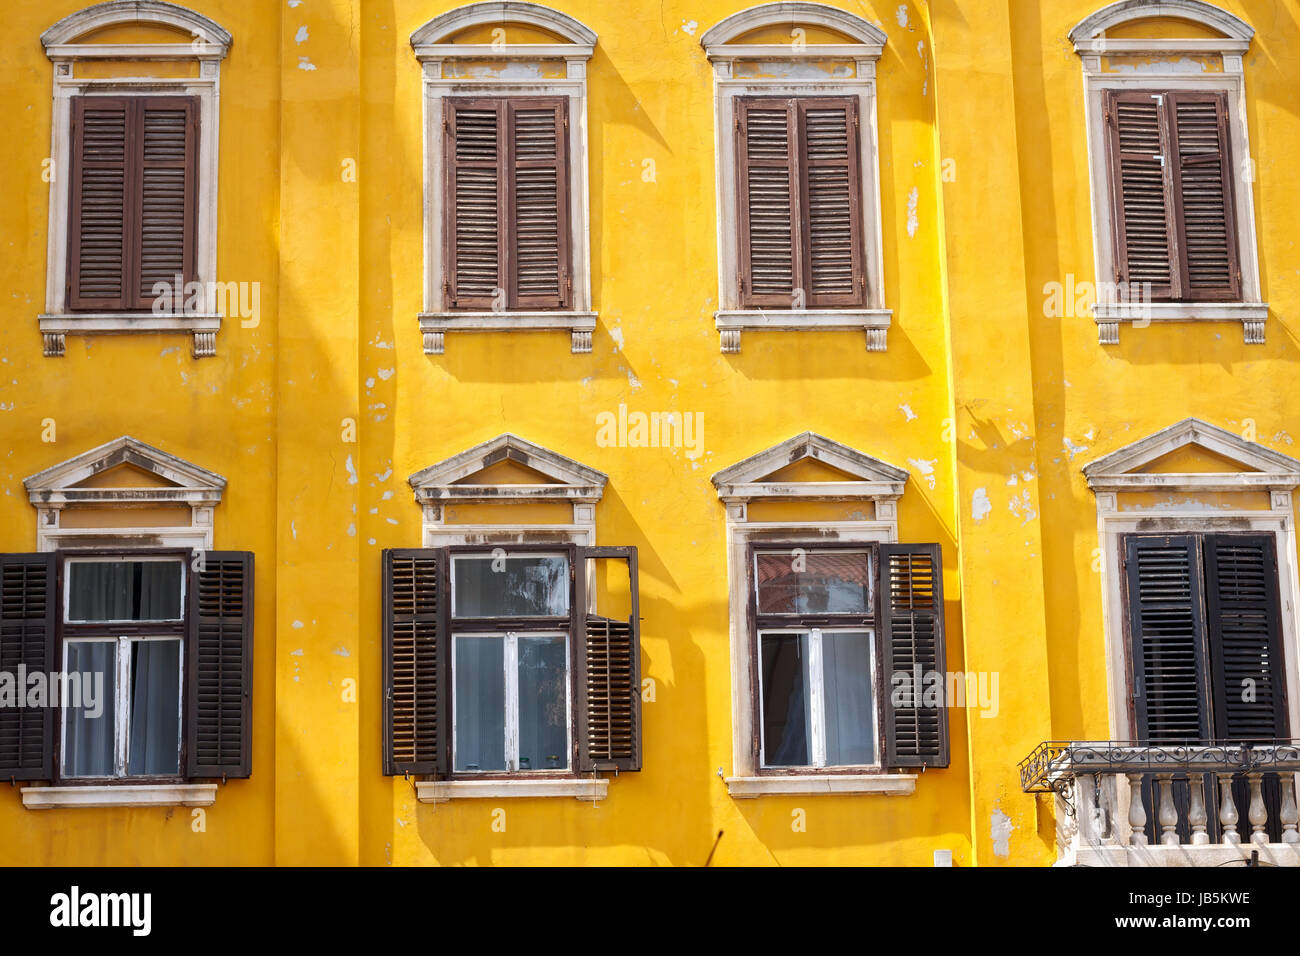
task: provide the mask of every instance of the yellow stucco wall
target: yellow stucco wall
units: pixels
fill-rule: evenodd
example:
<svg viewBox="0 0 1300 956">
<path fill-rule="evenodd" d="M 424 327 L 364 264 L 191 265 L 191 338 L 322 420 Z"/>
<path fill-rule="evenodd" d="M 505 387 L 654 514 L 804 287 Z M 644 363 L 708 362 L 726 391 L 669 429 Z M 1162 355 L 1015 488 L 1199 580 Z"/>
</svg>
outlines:
<svg viewBox="0 0 1300 956">
<path fill-rule="evenodd" d="M 1094 0 L 836 0 L 890 35 L 877 72 L 885 305 L 894 311 L 887 352 L 865 352 L 861 333 L 746 333 L 741 354 L 721 355 L 712 314 L 717 305 L 713 77 L 699 34 L 746 4 L 737 0 L 555 0 L 600 36 L 588 75 L 592 291 L 599 318 L 590 355 L 572 355 L 564 333 L 447 335 L 446 355 L 424 355 L 415 316 L 423 309 L 421 71 L 408 43 L 412 31 L 453 4 L 420 0 L 317 0 L 294 7 L 272 0 L 191 0 L 235 37 L 222 69 L 218 278 L 261 282 L 261 323 L 225 322 L 214 358 L 193 360 L 183 336 L 68 337 L 65 358 L 43 358 L 35 321 L 45 298 L 51 67 L 36 38 L 76 0 L 11 3 L 0 58 L 1 161 L 15 179 L 0 198 L 4 319 L 0 324 L 0 551 L 32 550 L 36 524 L 22 478 L 125 433 L 226 476 L 215 546 L 257 552 L 253 777 L 223 786 L 199 833 L 188 809 L 24 810 L 16 792 L 0 792 L 0 862 L 187 864 L 702 864 L 721 829 L 715 864 L 932 864 L 934 849 L 951 849 L 955 864 L 1044 864 L 1055 858 L 1049 806 L 1020 792 L 1015 765 L 1041 739 L 1109 737 L 1094 501 L 1078 470 L 1086 462 L 1192 414 L 1239 432 L 1252 422 L 1262 443 L 1289 452 L 1289 368 L 1297 357 L 1288 318 L 1300 281 L 1287 263 L 1297 209 L 1286 166 L 1300 137 L 1296 108 L 1297 0 L 1233 0 L 1223 5 L 1261 30 L 1245 60 L 1264 298 L 1273 304 L 1267 346 L 1245 346 L 1231 324 L 1125 330 L 1120 345 L 1102 348 L 1090 317 L 1045 318 L 1044 283 L 1094 277 L 1080 61 L 1064 37 Z M 655 680 L 655 701 L 644 705 L 644 771 L 611 781 L 608 800 L 469 800 L 420 805 L 410 782 L 380 775 L 380 550 L 420 546 L 421 516 L 405 478 L 417 470 L 508 430 L 610 475 L 597 515 L 598 543 L 639 547 L 644 676 Z M 732 799 L 719 775 L 732 772 L 731 699 L 724 511 L 708 478 L 719 469 L 809 429 L 911 471 L 898 511 L 902 540 L 940 542 L 944 553 L 949 669 L 1000 673 L 998 716 L 951 710 L 952 766 L 923 774 L 914 795 Z M 601 447 L 596 416 L 627 408 L 702 414 L 703 450 Z M 804 514 L 829 521 L 839 506 L 817 506 Z M 57 423 L 57 441 L 41 441 L 47 418 Z"/>
</svg>

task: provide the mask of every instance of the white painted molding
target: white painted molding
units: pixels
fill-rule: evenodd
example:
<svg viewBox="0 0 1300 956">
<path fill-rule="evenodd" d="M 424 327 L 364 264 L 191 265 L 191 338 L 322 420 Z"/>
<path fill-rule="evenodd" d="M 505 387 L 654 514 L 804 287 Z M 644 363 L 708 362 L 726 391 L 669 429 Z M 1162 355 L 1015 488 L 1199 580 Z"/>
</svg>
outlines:
<svg viewBox="0 0 1300 956">
<path fill-rule="evenodd" d="M 1093 307 L 1093 317 L 1098 327 L 1099 343 L 1105 345 L 1119 344 L 1119 325 L 1128 324 L 1139 329 L 1151 323 L 1192 323 L 1233 322 L 1242 324 L 1244 343 L 1249 344 L 1265 344 L 1264 330 L 1269 308 L 1268 303 L 1242 302 L 1098 302 Z"/>
<path fill-rule="evenodd" d="M 1205 52 L 1244 53 L 1255 32 L 1249 24 L 1228 12 L 1201 0 L 1118 0 L 1083 19 L 1067 34 L 1077 53 L 1116 53 Z M 1166 17 L 1194 22 L 1221 33 L 1224 40 L 1202 41 L 1172 38 L 1153 41 L 1149 40 L 1121 41 L 1109 40 L 1104 36 L 1107 30 L 1125 23 L 1159 17 Z"/>
<path fill-rule="evenodd" d="M 595 45 L 598 39 L 596 33 L 571 16 L 538 4 L 516 0 L 487 0 L 458 7 L 430 20 L 411 34 L 411 46 L 416 48 L 444 42 L 457 33 L 474 26 L 487 25 L 524 24 L 552 32 L 574 44 Z"/>
<path fill-rule="evenodd" d="M 736 799 L 749 799 L 765 796 L 802 796 L 868 794 L 891 796 L 905 796 L 915 793 L 917 774 L 829 774 L 823 775 L 791 774 L 725 778 L 729 794 Z"/>
<path fill-rule="evenodd" d="M 537 779 L 513 779 L 429 781 L 416 781 L 417 799 L 423 803 L 442 803 L 457 799 L 573 798 L 587 802 L 597 802 L 608 797 L 609 778 L 591 778 Z"/>
<path fill-rule="evenodd" d="M 41 42 L 49 55 L 76 55 L 61 52 L 58 48 L 103 27 L 127 23 L 164 25 L 186 31 L 195 39 L 193 44 L 178 45 L 190 49 L 191 58 L 200 49 L 215 48 L 206 54 L 224 58 L 233 42 L 231 34 L 210 18 L 181 6 L 159 0 L 113 0 L 82 9 L 56 22 L 41 35 Z M 97 52 L 101 45 L 91 45 Z"/>
<path fill-rule="evenodd" d="M 419 314 L 419 325 L 424 338 L 424 350 L 426 354 L 443 354 L 445 350 L 445 333 L 449 331 L 470 332 L 513 332 L 547 330 L 568 330 L 571 334 L 571 353 L 578 354 L 591 352 L 591 337 L 596 325 L 597 314 L 593 312 L 551 311 L 528 312 L 514 311 L 497 312 L 428 312 Z"/>
<path fill-rule="evenodd" d="M 223 317 L 220 313 L 117 313 L 69 312 L 61 314 L 42 314 L 38 316 L 39 327 L 43 337 L 43 352 L 46 357 L 62 357 L 66 352 L 66 336 L 140 333 L 153 332 L 189 334 L 192 338 L 191 355 L 197 358 L 215 355 L 215 337 L 220 328 Z"/>
<path fill-rule="evenodd" d="M 23 807 L 34 810 L 85 808 L 136 807 L 209 807 L 215 803 L 217 788 L 216 784 L 160 784 L 150 785 L 34 787 L 21 787 Z"/>
<path fill-rule="evenodd" d="M 715 326 L 720 334 L 722 353 L 740 353 L 740 340 L 742 331 L 864 331 L 867 351 L 885 351 L 888 331 L 892 320 L 892 309 L 862 309 L 858 310 L 732 310 L 715 312 Z"/>
<path fill-rule="evenodd" d="M 718 472 L 711 479 L 723 502 L 746 502 L 757 499 L 838 500 L 895 499 L 902 495 L 909 473 L 905 470 L 812 432 L 804 432 Z M 820 461 L 851 475 L 855 480 L 839 482 L 774 482 L 765 480 L 774 472 L 794 462 L 809 458 Z"/>
<path fill-rule="evenodd" d="M 770 26 L 789 26 L 814 25 L 842 33 L 863 45 L 883 47 L 887 40 L 886 34 L 879 28 L 855 14 L 825 4 L 785 0 L 749 7 L 723 19 L 700 35 L 700 45 L 706 48 L 721 46 L 755 30 Z"/>
</svg>

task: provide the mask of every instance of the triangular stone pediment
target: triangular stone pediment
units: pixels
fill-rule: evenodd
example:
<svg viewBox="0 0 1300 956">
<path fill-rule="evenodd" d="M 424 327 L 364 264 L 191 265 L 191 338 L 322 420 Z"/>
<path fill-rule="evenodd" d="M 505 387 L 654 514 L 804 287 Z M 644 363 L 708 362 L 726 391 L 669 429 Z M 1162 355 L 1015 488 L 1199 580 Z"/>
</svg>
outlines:
<svg viewBox="0 0 1300 956">
<path fill-rule="evenodd" d="M 224 477 L 129 436 L 123 436 L 44 470 L 23 480 L 32 503 L 54 505 L 76 502 L 156 502 L 181 501 L 193 504 L 217 504 L 227 483 Z"/>
<path fill-rule="evenodd" d="M 1286 490 L 1300 485 L 1300 461 L 1248 440 L 1228 430 L 1190 417 L 1100 458 L 1084 467 L 1083 473 L 1093 491 L 1152 490 L 1185 490 L 1226 491 L 1260 489 Z"/>
<path fill-rule="evenodd" d="M 805 432 L 718 472 L 712 479 L 721 499 L 742 501 L 757 498 L 830 499 L 841 500 L 901 496 L 909 475 L 907 471 L 813 432 Z"/>
<path fill-rule="evenodd" d="M 601 499 L 607 479 L 606 475 L 563 455 L 512 434 L 506 433 L 435 464 L 410 476 L 409 481 L 419 501 L 463 501 L 558 500 L 595 503 Z"/>
</svg>

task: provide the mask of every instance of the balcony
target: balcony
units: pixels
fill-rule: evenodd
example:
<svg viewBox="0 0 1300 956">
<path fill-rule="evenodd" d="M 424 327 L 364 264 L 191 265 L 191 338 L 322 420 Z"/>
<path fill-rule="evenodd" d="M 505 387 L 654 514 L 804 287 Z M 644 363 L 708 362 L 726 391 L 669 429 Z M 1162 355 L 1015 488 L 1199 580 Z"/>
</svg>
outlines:
<svg viewBox="0 0 1300 956">
<path fill-rule="evenodd" d="M 1018 765 L 1025 793 L 1054 793 L 1057 826 L 1058 866 L 1132 866 L 1165 867 L 1241 865 L 1300 866 L 1300 816 L 1296 796 L 1296 771 L 1300 771 L 1300 740 L 1253 743 L 1150 744 L 1129 742 L 1044 742 Z"/>
</svg>

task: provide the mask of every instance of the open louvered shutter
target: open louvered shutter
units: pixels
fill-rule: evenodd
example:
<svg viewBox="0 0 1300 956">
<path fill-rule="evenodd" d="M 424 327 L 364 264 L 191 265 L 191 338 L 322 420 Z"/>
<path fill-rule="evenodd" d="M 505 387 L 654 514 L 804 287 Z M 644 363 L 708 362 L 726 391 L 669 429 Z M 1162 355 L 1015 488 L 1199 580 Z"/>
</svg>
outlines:
<svg viewBox="0 0 1300 956">
<path fill-rule="evenodd" d="M 512 309 L 552 309 L 567 306 L 571 284 L 568 251 L 568 172 L 567 148 L 568 98 L 536 98 L 511 99 L 506 105 L 510 174 L 507 180 L 510 196 L 506 246 L 510 279 L 508 300 Z"/>
<path fill-rule="evenodd" d="M 641 763 L 640 629 L 637 554 L 636 547 L 577 547 L 575 561 L 575 614 L 578 624 L 576 688 L 577 692 L 578 768 L 582 773 L 597 770 L 640 771 Z M 588 596 L 588 574 L 592 561 L 625 561 L 629 582 L 627 617 L 602 616 L 598 601 L 593 603 Z"/>
<path fill-rule="evenodd" d="M 863 261 L 860 172 L 858 144 L 858 102 L 856 97 L 802 98 L 796 100 L 801 163 L 801 259 L 805 305 L 813 308 L 862 304 L 865 299 L 865 274 Z"/>
<path fill-rule="evenodd" d="M 1167 95 L 1171 105 L 1172 154 L 1177 160 L 1169 164 L 1179 232 L 1182 297 L 1191 300 L 1232 300 L 1240 298 L 1237 239 L 1233 208 L 1232 168 L 1228 124 L 1227 93 L 1208 91 L 1178 91 Z"/>
<path fill-rule="evenodd" d="M 127 225 L 131 191 L 129 181 L 131 100 L 123 97 L 80 97 L 72 98 L 71 134 L 72 138 L 67 300 L 71 309 L 121 309 L 128 306 Z"/>
<path fill-rule="evenodd" d="M 186 655 L 186 763 L 188 777 L 248 777 L 251 772 L 251 726 L 253 675 L 254 557 L 251 552 L 211 551 L 196 554 L 195 569 L 191 577 Z"/>
<path fill-rule="evenodd" d="M 1133 536 L 1126 538 L 1125 558 L 1131 651 L 1134 674 L 1134 712 L 1139 739 L 1157 742 L 1195 741 L 1209 738 L 1208 699 L 1205 683 L 1203 599 L 1195 538 L 1188 536 Z"/>
<path fill-rule="evenodd" d="M 1279 583 L 1274 537 L 1270 535 L 1208 535 L 1204 541 L 1209 652 L 1215 705 L 1213 737 L 1228 740 L 1269 740 L 1289 737 L 1283 678 Z"/>
<path fill-rule="evenodd" d="M 488 98 L 456 98 L 445 100 L 446 213 L 445 264 L 447 308 L 455 309 L 492 309 L 505 294 L 503 237 L 505 232 L 506 205 L 503 174 L 506 152 L 503 131 L 504 100 Z"/>
<path fill-rule="evenodd" d="M 739 281 L 742 305 L 791 307 L 799 279 L 797 205 L 800 191 L 797 170 L 798 140 L 795 129 L 795 101 L 786 98 L 739 97 L 734 101 L 737 113 L 736 144 L 738 175 Z"/>
<path fill-rule="evenodd" d="M 947 767 L 949 762 L 949 734 L 945 695 L 946 669 L 941 550 L 939 544 L 881 544 L 880 549 L 879 617 L 884 666 L 890 676 L 885 685 L 892 688 L 894 675 L 905 674 L 914 685 L 919 682 L 923 689 L 931 687 L 930 674 L 940 676 L 937 701 L 914 695 L 884 702 L 885 762 L 890 767 Z"/>
<path fill-rule="evenodd" d="M 384 774 L 446 774 L 446 736 L 449 730 L 447 644 L 443 637 L 447 628 L 446 553 L 444 549 L 396 549 L 383 552 L 384 621 L 383 626 L 383 696 Z"/>
<path fill-rule="evenodd" d="M 136 274 L 133 285 L 136 298 L 133 307 L 150 309 L 155 299 L 155 283 L 165 283 L 174 297 L 184 292 L 174 288 L 178 274 L 187 283 L 195 278 L 195 234 L 199 105 L 196 97 L 146 97 L 137 101 L 134 173 L 138 198 L 131 261 Z"/>
<path fill-rule="evenodd" d="M 20 666 L 28 674 L 46 674 L 59 669 L 55 660 L 54 628 L 58 608 L 55 557 L 53 553 L 0 554 L 0 674 L 13 675 L 15 694 L 25 694 L 26 688 L 16 685 Z M 0 705 L 0 781 L 52 780 L 54 744 L 57 708 L 16 706 L 17 700 Z"/>
<path fill-rule="evenodd" d="M 1177 228 L 1165 160 L 1169 153 L 1168 133 L 1161 94 L 1139 91 L 1111 91 L 1106 92 L 1106 121 L 1112 202 L 1112 231 L 1114 248 L 1116 281 L 1127 284 L 1130 296 L 1145 295 L 1158 300 L 1177 296 L 1179 282 Z"/>
</svg>

